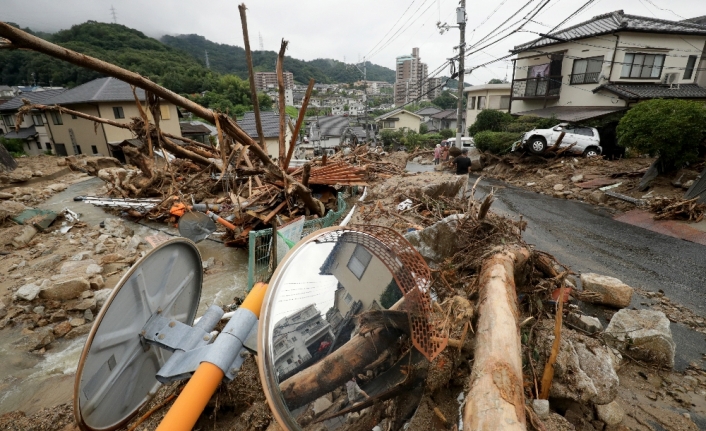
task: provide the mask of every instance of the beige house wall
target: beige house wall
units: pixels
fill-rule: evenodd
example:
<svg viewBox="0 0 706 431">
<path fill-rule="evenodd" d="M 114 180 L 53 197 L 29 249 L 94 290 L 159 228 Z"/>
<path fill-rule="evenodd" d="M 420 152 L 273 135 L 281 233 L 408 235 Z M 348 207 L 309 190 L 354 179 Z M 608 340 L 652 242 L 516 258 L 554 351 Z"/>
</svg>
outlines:
<svg viewBox="0 0 706 431">
<path fill-rule="evenodd" d="M 364 310 L 368 310 L 374 301 L 380 302 L 380 296 L 392 280 L 392 275 L 385 265 L 374 254 L 363 275 L 360 280 L 348 269 L 348 264 L 356 246 L 354 243 L 343 243 L 332 265 L 331 273 L 336 277 L 340 284 L 344 287 L 345 291 L 351 295 L 354 301 L 360 300 Z M 351 309 L 344 299 L 345 293 L 339 297 L 338 306 L 340 312 L 343 316 Z"/>
<path fill-rule="evenodd" d="M 493 109 L 500 110 L 501 96 L 510 96 L 510 88 L 505 89 L 497 89 L 471 90 L 466 90 L 467 103 L 467 107 L 471 107 L 471 98 L 476 97 L 476 105 L 474 109 L 467 109 L 466 114 L 466 125 L 470 126 L 475 122 L 478 115 L 482 109 L 478 109 L 478 98 L 484 96 L 486 99 L 485 109 Z M 507 112 L 507 109 L 502 110 Z"/>
<path fill-rule="evenodd" d="M 616 51 L 617 35 L 603 35 L 541 48 L 537 51 L 522 52 L 518 54 L 515 69 L 515 79 L 523 79 L 528 77 L 529 67 L 549 62 L 551 53 L 565 53 L 562 65 L 562 83 L 559 99 L 548 99 L 545 107 L 558 106 L 602 106 L 615 107 L 626 106 L 626 102 L 612 93 L 602 92 L 595 94 L 591 91 L 601 85 L 609 82 L 644 83 L 659 83 L 665 73 L 675 72 L 679 74 L 678 83 L 695 83 L 698 73 L 695 69 L 690 80 L 683 78 L 688 56 L 695 55 L 699 57 L 696 64 L 700 62 L 706 40 L 706 36 L 697 36 L 620 32 Z M 639 53 L 666 54 L 662 73 L 659 79 L 621 78 L 622 64 L 627 53 Z M 603 56 L 604 61 L 599 82 L 593 83 L 569 85 L 575 59 L 592 57 Z M 546 100 L 540 98 L 533 100 L 512 100 L 511 112 L 515 113 L 544 108 Z M 611 71 L 611 61 L 615 54 L 615 61 Z"/>
<path fill-rule="evenodd" d="M 274 161 L 279 159 L 279 137 L 271 137 L 265 139 L 268 154 Z M 291 139 L 292 133 L 290 128 L 286 126 L 285 145 L 285 151 L 288 151 L 289 143 Z M 260 140 L 255 139 L 256 143 Z"/>
<path fill-rule="evenodd" d="M 110 103 L 102 103 L 97 106 L 99 110 L 102 118 L 109 119 L 124 124 L 130 123 L 133 117 L 140 117 L 140 112 L 134 102 L 114 102 Z M 181 134 L 176 106 L 170 103 L 162 102 L 161 106 L 169 112 L 169 118 L 165 120 L 164 116 L 160 120 L 160 129 L 164 132 L 172 134 L 177 136 L 181 136 Z M 121 142 L 127 139 L 131 139 L 135 137 L 129 130 L 108 125 L 104 125 L 105 133 L 108 142 L 113 143 Z M 113 107 L 123 107 L 124 119 L 116 119 L 113 111 Z M 149 112 L 148 116 L 151 122 L 153 118 Z"/>
<path fill-rule="evenodd" d="M 49 113 L 47 113 L 47 124 L 49 128 L 55 144 L 64 144 L 68 155 L 75 155 L 69 130 L 73 130 L 76 142 L 80 146 L 82 154 L 92 155 L 91 146 L 96 146 L 98 153 L 105 155 L 110 155 L 102 126 L 94 127 L 94 122 L 77 117 L 73 118 L 68 113 L 61 114 L 63 125 L 55 125 Z M 90 104 L 70 105 L 68 108 L 94 116 L 99 116 L 98 107 Z"/>
<path fill-rule="evenodd" d="M 407 112 L 400 112 L 400 113 L 392 115 L 391 118 L 396 118 L 400 119 L 394 122 L 394 127 L 383 127 L 383 126 L 387 120 L 381 120 L 378 122 L 380 130 L 392 130 L 396 131 L 405 128 L 419 132 L 419 129 L 421 122 L 420 118 L 415 115 L 411 114 Z"/>
</svg>

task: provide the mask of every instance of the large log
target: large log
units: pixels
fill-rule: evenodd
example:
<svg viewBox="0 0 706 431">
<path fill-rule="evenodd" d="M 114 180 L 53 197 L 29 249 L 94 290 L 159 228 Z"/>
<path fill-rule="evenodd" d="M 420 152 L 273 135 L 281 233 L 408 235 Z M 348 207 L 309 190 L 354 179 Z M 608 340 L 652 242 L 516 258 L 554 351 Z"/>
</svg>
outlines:
<svg viewBox="0 0 706 431">
<path fill-rule="evenodd" d="M 354 375 L 365 372 L 365 368 L 376 360 L 383 351 L 397 340 L 401 332 L 394 330 L 383 329 L 370 333 L 366 336 L 356 335 L 351 340 L 328 356 L 312 366 L 294 375 L 280 384 L 280 390 L 289 409 L 293 410 L 310 402 L 344 385 Z"/>
<path fill-rule="evenodd" d="M 515 273 L 523 268 L 529 257 L 529 250 L 522 248 L 514 248 L 497 253 L 484 262 L 480 276 L 479 306 L 473 367 L 471 377 L 471 386 L 464 411 L 464 425 L 474 431 L 526 431 L 520 335 L 519 337 L 517 297 L 515 289 Z"/>
</svg>

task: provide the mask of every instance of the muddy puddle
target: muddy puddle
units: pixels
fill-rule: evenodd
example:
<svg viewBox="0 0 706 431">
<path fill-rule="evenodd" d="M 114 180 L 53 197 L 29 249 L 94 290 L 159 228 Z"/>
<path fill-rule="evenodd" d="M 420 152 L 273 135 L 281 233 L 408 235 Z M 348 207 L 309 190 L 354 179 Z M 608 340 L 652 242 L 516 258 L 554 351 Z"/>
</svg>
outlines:
<svg viewBox="0 0 706 431">
<path fill-rule="evenodd" d="M 44 356 L 17 350 L 11 343 L 21 337 L 19 328 L 6 328 L 0 332 L 0 414 L 18 410 L 31 414 L 43 408 L 71 401 L 73 392 L 74 376 L 86 336 L 70 340 L 59 339 L 53 342 Z M 215 265 L 206 271 L 197 316 L 201 315 L 211 304 L 224 305 L 232 303 L 235 296 L 242 297 L 247 289 L 247 250 L 225 248 L 216 236 L 215 240 L 206 239 L 197 245 L 204 262 L 214 257 Z M 90 225 L 97 225 L 106 218 L 117 217 L 91 205 L 74 200 L 74 196 L 95 195 L 103 183 L 97 177 L 72 185 L 66 190 L 53 196 L 38 207 L 59 212 L 66 208 L 80 214 L 80 220 Z M 126 225 L 142 237 L 155 235 L 178 236 L 177 229 L 161 223 L 135 223 L 126 221 Z M 121 278 L 117 275 L 106 279 L 106 287 L 113 287 Z"/>
</svg>

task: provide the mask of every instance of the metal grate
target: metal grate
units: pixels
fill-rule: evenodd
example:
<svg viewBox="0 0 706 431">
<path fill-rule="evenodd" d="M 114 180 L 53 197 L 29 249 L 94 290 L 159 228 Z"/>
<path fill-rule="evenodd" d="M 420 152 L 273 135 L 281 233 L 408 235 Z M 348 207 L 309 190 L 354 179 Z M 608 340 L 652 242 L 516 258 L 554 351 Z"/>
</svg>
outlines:
<svg viewBox="0 0 706 431">
<path fill-rule="evenodd" d="M 430 319 L 432 315 L 432 303 L 430 286 L 431 282 L 431 271 L 423 258 L 411 244 L 398 233 L 391 229 L 381 226 L 358 225 L 351 227 L 328 232 L 318 238 L 316 242 L 335 242 L 339 241 L 350 242 L 363 245 L 384 263 L 392 273 L 397 284 L 405 296 L 408 307 L 413 344 L 429 361 L 433 361 L 446 347 L 448 343 L 448 335 L 440 332 L 432 323 Z"/>
<path fill-rule="evenodd" d="M 248 286 L 248 292 L 256 282 L 263 281 L 268 281 L 272 274 L 271 269 L 269 264 L 272 244 L 272 228 L 249 232 Z M 320 229 L 331 226 L 344 214 L 347 209 L 347 205 L 342 192 L 337 194 L 337 211 L 329 211 L 324 217 L 305 221 L 304 224 L 301 239 L 313 232 Z"/>
</svg>

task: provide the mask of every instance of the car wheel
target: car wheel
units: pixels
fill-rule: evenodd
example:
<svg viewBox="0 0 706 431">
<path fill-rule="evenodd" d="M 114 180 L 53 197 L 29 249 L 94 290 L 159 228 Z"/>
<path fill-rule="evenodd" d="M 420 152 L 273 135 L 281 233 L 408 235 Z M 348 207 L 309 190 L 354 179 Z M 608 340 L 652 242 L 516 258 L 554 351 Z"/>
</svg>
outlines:
<svg viewBox="0 0 706 431">
<path fill-rule="evenodd" d="M 536 154 L 541 154 L 545 151 L 547 147 L 547 143 L 545 138 L 538 136 L 539 137 L 534 137 L 529 140 L 528 148 L 531 153 Z"/>
<path fill-rule="evenodd" d="M 583 152 L 584 157 L 594 157 L 600 155 L 600 154 L 595 147 L 589 147 Z"/>
</svg>

